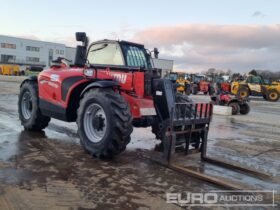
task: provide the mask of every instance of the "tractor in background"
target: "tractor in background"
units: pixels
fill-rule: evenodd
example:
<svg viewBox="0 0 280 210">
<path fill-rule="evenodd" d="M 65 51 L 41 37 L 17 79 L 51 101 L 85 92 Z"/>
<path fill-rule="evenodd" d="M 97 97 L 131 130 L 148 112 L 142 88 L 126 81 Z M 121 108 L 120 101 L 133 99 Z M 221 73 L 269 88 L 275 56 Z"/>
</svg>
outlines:
<svg viewBox="0 0 280 210">
<path fill-rule="evenodd" d="M 214 94 L 215 90 L 213 84 L 214 83 L 209 82 L 205 77 L 205 76 L 193 74 L 191 76 L 192 85 L 191 83 L 191 92 L 194 96 L 195 95 L 199 92 L 201 92 L 206 95 L 208 94 L 210 95 Z"/>
<path fill-rule="evenodd" d="M 189 95 L 191 91 L 191 83 L 189 77 L 189 75 L 185 73 L 174 72 L 170 72 L 167 77 L 176 87 L 177 92 L 184 94 Z"/>
</svg>

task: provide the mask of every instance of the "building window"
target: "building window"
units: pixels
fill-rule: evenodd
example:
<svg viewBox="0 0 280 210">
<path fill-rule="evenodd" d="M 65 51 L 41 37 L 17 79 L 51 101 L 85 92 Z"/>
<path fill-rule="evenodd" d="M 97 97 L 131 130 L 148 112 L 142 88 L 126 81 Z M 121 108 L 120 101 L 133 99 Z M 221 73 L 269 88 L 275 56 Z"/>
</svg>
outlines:
<svg viewBox="0 0 280 210">
<path fill-rule="evenodd" d="M 16 45 L 15 44 L 5 43 L 1 43 L 1 48 L 7 48 L 12 49 L 16 49 Z"/>
<path fill-rule="evenodd" d="M 39 52 L 40 50 L 40 48 L 39 47 L 27 46 L 26 47 L 26 51 L 30 51 Z"/>
<path fill-rule="evenodd" d="M 56 50 L 55 52 L 57 53 L 55 54 L 62 55 L 64 54 L 64 50 Z"/>
<path fill-rule="evenodd" d="M 26 57 L 26 61 L 29 62 L 40 62 L 40 59 L 37 57 Z"/>
<path fill-rule="evenodd" d="M 2 54 L 1 57 L 1 62 L 5 63 L 14 62 L 16 60 L 16 56 L 14 55 L 8 55 Z"/>
</svg>

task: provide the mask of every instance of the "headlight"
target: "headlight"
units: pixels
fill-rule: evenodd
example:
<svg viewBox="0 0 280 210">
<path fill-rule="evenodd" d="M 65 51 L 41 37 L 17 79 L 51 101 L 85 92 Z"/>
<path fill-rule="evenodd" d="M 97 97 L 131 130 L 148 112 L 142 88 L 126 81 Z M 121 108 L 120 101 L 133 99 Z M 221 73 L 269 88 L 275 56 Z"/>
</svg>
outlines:
<svg viewBox="0 0 280 210">
<path fill-rule="evenodd" d="M 84 75 L 88 77 L 89 77 L 93 76 L 94 72 L 94 70 L 92 69 L 85 69 L 84 71 Z"/>
</svg>

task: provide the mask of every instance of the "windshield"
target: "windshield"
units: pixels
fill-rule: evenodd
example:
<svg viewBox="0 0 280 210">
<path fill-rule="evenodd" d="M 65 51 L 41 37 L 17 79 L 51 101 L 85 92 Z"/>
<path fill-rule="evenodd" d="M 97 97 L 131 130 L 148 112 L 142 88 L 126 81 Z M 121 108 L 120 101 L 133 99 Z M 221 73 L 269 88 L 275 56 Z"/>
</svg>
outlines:
<svg viewBox="0 0 280 210">
<path fill-rule="evenodd" d="M 122 57 L 122 53 L 119 45 L 115 43 L 96 43 L 98 44 L 93 44 L 90 48 L 88 54 L 87 59 L 90 64 L 99 64 L 118 65 L 124 65 L 124 62 Z"/>
<path fill-rule="evenodd" d="M 137 67 L 152 68 L 150 58 L 146 51 L 143 47 L 135 45 L 123 44 L 124 57 L 125 57 L 127 64 L 127 66 L 132 67 Z"/>
<path fill-rule="evenodd" d="M 201 76 L 195 76 L 194 78 L 194 82 L 197 83 L 201 81 L 202 79 L 203 81 L 203 77 Z"/>
</svg>

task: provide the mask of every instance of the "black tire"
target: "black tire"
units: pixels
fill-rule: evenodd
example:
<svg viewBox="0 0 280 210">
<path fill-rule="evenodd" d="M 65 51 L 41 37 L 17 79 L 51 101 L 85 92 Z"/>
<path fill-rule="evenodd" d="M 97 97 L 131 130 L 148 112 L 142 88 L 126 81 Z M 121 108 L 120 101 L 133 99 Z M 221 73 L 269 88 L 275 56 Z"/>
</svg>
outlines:
<svg viewBox="0 0 280 210">
<path fill-rule="evenodd" d="M 240 114 L 245 115 L 249 113 L 250 111 L 250 107 L 248 103 L 242 103 L 244 104 L 240 104 Z"/>
<path fill-rule="evenodd" d="M 240 113 L 240 107 L 238 102 L 232 102 L 228 105 L 231 107 L 232 107 L 232 115 L 238 115 L 236 114 Z"/>
<path fill-rule="evenodd" d="M 274 102 L 278 101 L 280 96 L 278 91 L 274 89 L 271 89 L 267 91 L 267 93 L 266 97 L 268 101 L 270 101 Z"/>
<path fill-rule="evenodd" d="M 20 91 L 18 105 L 19 118 L 22 124 L 26 130 L 33 131 L 39 131 L 47 127 L 49 123 L 50 119 L 50 117 L 44 116 L 41 112 L 40 108 L 39 107 L 39 101 L 38 86 L 37 82 L 33 81 L 27 81 L 22 84 Z"/>
<path fill-rule="evenodd" d="M 92 89 L 85 93 L 84 97 L 80 100 L 80 106 L 77 113 L 78 117 L 77 118 L 78 132 L 82 146 L 91 154 L 99 158 L 111 158 L 116 155 L 117 155 L 125 150 L 127 145 L 131 141 L 130 135 L 133 131 L 132 122 L 132 117 L 129 106 L 122 96 L 111 89 Z M 87 132 L 101 132 L 96 128 L 88 129 L 89 124 L 86 125 L 84 121 L 87 119 L 85 115 L 87 110 L 92 106 L 98 106 L 102 108 L 106 120 L 105 123 L 101 130 L 105 129 L 104 134 L 97 142 L 95 138 L 90 138 L 90 134 Z"/>
<path fill-rule="evenodd" d="M 244 99 L 249 97 L 250 93 L 249 89 L 246 87 L 241 87 L 238 89 L 237 96 L 239 98 Z"/>
<path fill-rule="evenodd" d="M 192 87 L 192 94 L 195 95 L 198 93 L 198 87 L 195 83 Z"/>
</svg>

